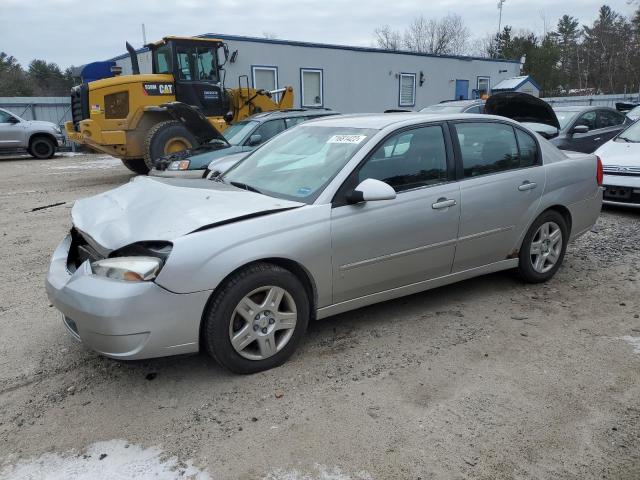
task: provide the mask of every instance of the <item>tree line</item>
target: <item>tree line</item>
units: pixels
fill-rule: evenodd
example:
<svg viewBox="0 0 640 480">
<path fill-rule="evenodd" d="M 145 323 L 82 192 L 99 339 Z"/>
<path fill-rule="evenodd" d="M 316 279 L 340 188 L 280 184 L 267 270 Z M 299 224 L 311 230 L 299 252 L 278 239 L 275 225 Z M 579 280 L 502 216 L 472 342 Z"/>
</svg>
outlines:
<svg viewBox="0 0 640 480">
<path fill-rule="evenodd" d="M 22 67 L 16 58 L 4 52 L 0 52 L 0 97 L 27 96 L 69 96 L 70 88 L 74 85 L 73 68 L 69 67 L 63 71 L 57 64 L 38 59 L 31 61 L 26 70 Z"/>
<path fill-rule="evenodd" d="M 526 30 L 515 31 L 512 26 L 506 25 L 499 33 L 470 41 L 470 32 L 459 15 L 448 15 L 440 19 L 428 19 L 420 15 L 402 32 L 383 26 L 374 31 L 375 42 L 380 48 L 446 55 L 472 55 L 489 58 L 524 59 L 522 73 L 533 77 L 540 86 L 544 96 L 619 93 L 640 93 L 640 8 L 629 18 L 606 5 L 599 8 L 598 16 L 591 25 L 581 25 L 578 19 L 567 14 L 558 19 L 555 28 L 539 34 Z"/>
</svg>

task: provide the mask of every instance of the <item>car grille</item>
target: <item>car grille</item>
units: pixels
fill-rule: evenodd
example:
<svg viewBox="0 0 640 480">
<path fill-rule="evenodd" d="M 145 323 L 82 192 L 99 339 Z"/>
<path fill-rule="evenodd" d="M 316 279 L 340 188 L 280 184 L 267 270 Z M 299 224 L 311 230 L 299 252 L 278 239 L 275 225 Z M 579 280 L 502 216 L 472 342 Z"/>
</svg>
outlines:
<svg viewBox="0 0 640 480">
<path fill-rule="evenodd" d="M 71 111 L 75 131 L 79 131 L 79 122 L 89 118 L 89 110 L 88 87 L 88 83 L 83 83 L 80 85 L 76 86 L 71 89 Z"/>
<path fill-rule="evenodd" d="M 70 272 L 75 272 L 81 264 L 88 260 L 92 262 L 105 258 L 90 245 L 88 243 L 80 233 L 74 228 L 71 232 L 72 241 L 67 260 L 67 267 Z"/>
<path fill-rule="evenodd" d="M 636 176 L 640 175 L 640 166 L 623 166 L 607 165 L 603 167 L 603 173 L 611 175 L 619 175 Z"/>
<path fill-rule="evenodd" d="M 603 200 L 608 201 L 625 203 L 636 204 L 640 204 L 640 189 L 636 188 L 622 187 L 616 186 L 604 185 Z"/>
</svg>

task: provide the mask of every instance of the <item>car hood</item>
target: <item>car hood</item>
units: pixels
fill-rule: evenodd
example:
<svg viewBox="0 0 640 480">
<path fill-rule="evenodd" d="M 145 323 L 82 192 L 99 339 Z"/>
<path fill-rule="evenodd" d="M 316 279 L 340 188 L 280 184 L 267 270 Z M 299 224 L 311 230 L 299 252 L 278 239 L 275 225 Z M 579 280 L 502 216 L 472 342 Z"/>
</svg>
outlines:
<svg viewBox="0 0 640 480">
<path fill-rule="evenodd" d="M 185 235 L 221 224 L 299 207 L 306 204 L 262 195 L 217 182 L 195 179 L 171 179 L 144 177 L 137 177 L 128 184 L 92 197 L 76 201 L 72 211 L 73 224 L 93 247 L 104 254 L 139 241 L 170 241 Z"/>
<path fill-rule="evenodd" d="M 211 162 L 216 161 L 229 155 L 231 155 L 252 150 L 252 148 L 243 146 L 233 146 L 226 148 L 202 153 L 189 157 L 190 163 L 189 168 L 190 170 L 205 169 Z"/>
<path fill-rule="evenodd" d="M 25 120 L 24 122 L 31 128 L 37 129 L 50 130 L 54 130 L 58 128 L 54 123 L 46 121 L 30 120 Z"/>
<path fill-rule="evenodd" d="M 522 123 L 540 124 L 549 126 L 560 130 L 560 125 L 556 115 L 552 108 L 548 103 L 541 99 L 525 93 L 519 92 L 502 92 L 493 95 L 486 100 L 485 107 L 485 113 L 495 115 L 503 116 Z"/>
<path fill-rule="evenodd" d="M 211 171 L 216 172 L 223 173 L 233 166 L 238 162 L 246 157 L 251 152 L 247 151 L 243 151 L 235 154 L 223 156 L 210 162 L 207 168 Z"/>
<path fill-rule="evenodd" d="M 622 141 L 619 142 L 611 140 L 600 147 L 595 153 L 597 155 L 601 158 L 603 165 L 628 166 L 640 167 L 640 143 L 629 143 Z"/>
</svg>

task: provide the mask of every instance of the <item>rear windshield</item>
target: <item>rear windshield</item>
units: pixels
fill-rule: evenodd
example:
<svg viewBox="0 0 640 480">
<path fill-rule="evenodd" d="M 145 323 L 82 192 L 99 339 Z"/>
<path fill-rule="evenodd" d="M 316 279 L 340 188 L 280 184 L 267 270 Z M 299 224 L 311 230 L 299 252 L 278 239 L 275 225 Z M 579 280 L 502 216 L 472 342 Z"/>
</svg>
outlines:
<svg viewBox="0 0 640 480">
<path fill-rule="evenodd" d="M 441 113 L 445 114 L 448 113 L 460 113 L 467 106 L 451 105 L 434 105 L 423 108 L 419 112 L 426 113 Z"/>
</svg>

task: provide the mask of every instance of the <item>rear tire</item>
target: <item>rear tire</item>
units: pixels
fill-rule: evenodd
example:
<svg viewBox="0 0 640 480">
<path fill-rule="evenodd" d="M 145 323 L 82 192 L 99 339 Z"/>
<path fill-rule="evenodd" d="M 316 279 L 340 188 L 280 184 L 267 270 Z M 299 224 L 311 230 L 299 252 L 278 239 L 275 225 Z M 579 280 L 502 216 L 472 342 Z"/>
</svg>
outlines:
<svg viewBox="0 0 640 480">
<path fill-rule="evenodd" d="M 27 150 L 30 155 L 37 159 L 48 159 L 53 157 L 55 153 L 56 147 L 55 142 L 49 138 L 44 136 L 36 136 L 30 140 L 29 146 Z"/>
<path fill-rule="evenodd" d="M 126 168 L 133 172 L 137 174 L 144 175 L 148 174 L 149 170 L 144 160 L 145 159 L 120 159 Z"/>
<path fill-rule="evenodd" d="M 145 139 L 144 152 L 144 161 L 149 171 L 153 168 L 155 160 L 166 155 L 197 146 L 198 142 L 194 135 L 180 122 L 174 120 L 169 120 L 158 123 L 150 129 Z"/>
<path fill-rule="evenodd" d="M 248 374 L 267 370 L 281 365 L 292 355 L 306 331 L 310 314 L 310 304 L 306 290 L 296 276 L 289 271 L 273 264 L 265 263 L 256 263 L 232 275 L 210 301 L 204 313 L 202 331 L 202 340 L 209 354 L 222 366 L 235 373 Z"/>
<path fill-rule="evenodd" d="M 564 217 L 558 211 L 550 210 L 543 213 L 536 219 L 527 232 L 523 241 L 519 254 L 519 262 L 518 271 L 521 278 L 527 283 L 540 283 L 545 282 L 552 278 L 560 267 L 563 261 L 569 237 L 569 231 Z"/>
</svg>

